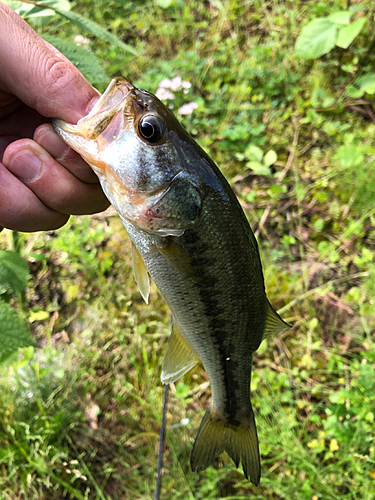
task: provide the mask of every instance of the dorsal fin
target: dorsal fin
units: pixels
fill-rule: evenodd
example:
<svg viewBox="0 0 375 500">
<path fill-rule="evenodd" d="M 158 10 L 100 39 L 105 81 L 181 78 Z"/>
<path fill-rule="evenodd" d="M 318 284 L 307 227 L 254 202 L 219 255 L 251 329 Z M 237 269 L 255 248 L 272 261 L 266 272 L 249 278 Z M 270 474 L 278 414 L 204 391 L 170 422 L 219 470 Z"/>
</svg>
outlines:
<svg viewBox="0 0 375 500">
<path fill-rule="evenodd" d="M 270 303 L 267 298 L 267 307 L 266 316 L 265 327 L 263 335 L 263 339 L 269 336 L 278 332 L 283 329 L 293 327 L 290 324 L 285 322 L 274 309 Z"/>
<path fill-rule="evenodd" d="M 161 378 L 162 384 L 168 384 L 177 380 L 190 370 L 199 360 L 199 359 L 192 350 L 182 335 L 175 322 L 173 322 L 172 330 L 169 339 L 166 353 L 162 368 Z"/>
<path fill-rule="evenodd" d="M 150 277 L 146 266 L 138 250 L 132 241 L 132 260 L 134 276 L 140 292 L 147 305 L 148 304 L 150 288 Z"/>
</svg>

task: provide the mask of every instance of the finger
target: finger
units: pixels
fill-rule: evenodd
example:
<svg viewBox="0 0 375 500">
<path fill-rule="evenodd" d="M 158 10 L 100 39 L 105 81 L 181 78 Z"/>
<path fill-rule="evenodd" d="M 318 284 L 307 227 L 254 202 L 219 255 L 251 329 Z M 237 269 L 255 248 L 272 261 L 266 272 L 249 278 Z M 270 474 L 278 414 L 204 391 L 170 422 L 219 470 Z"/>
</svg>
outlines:
<svg viewBox="0 0 375 500">
<path fill-rule="evenodd" d="M 0 227 L 25 232 L 31 232 L 45 230 L 53 230 L 58 228 L 65 224 L 70 216 L 52 210 L 43 204 L 33 192 L 23 183 L 15 177 L 0 162 L 0 197 L 1 201 L 0 212 Z"/>
<path fill-rule="evenodd" d="M 48 120 L 40 115 L 40 114 L 24 105 L 22 105 L 19 109 L 8 116 L 5 120 L 1 120 L 1 110 L 0 113 L 0 161 L 1 163 L 4 151 L 10 143 L 21 138 L 32 138 L 35 130 L 40 124 L 44 123 Z"/>
<path fill-rule="evenodd" d="M 35 131 L 33 139 L 57 161 L 67 169 L 80 180 L 87 183 L 97 183 L 99 182 L 98 178 L 89 165 L 82 159 L 80 155 L 70 148 L 55 131 L 51 124 L 44 124 L 37 128 Z"/>
<path fill-rule="evenodd" d="M 11 173 L 15 176 L 37 196 L 43 204 L 51 209 L 61 213 L 78 215 L 95 213 L 105 210 L 109 204 L 98 183 L 86 183 L 81 181 L 62 165 L 56 161 L 37 143 L 28 139 L 22 139 L 9 145 L 4 154 L 3 163 Z"/>
<path fill-rule="evenodd" d="M 0 8 L 0 22 L 2 28 L 0 32 L 0 71 L 2 82 L 2 90 L 15 95 L 22 101 L 46 117 L 58 117 L 70 122 L 74 123 L 87 114 L 100 94 L 92 87 L 74 65 L 68 61 L 57 49 L 51 49 L 49 45 L 44 43 L 24 29 L 19 24 L 14 22 L 13 18 L 6 9 Z"/>
</svg>

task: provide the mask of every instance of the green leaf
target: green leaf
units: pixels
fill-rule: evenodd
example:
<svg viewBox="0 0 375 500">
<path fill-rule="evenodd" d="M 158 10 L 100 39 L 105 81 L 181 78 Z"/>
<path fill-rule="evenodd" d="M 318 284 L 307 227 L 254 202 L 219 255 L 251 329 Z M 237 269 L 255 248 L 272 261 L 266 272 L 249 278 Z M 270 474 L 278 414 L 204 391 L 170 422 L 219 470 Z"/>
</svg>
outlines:
<svg viewBox="0 0 375 500">
<path fill-rule="evenodd" d="M 174 4 L 174 0 L 156 0 L 156 3 L 161 7 L 165 9 L 168 8 Z"/>
<path fill-rule="evenodd" d="M 40 310 L 42 311 L 32 312 L 30 313 L 29 318 L 29 322 L 31 323 L 35 321 L 42 321 L 47 319 L 51 316 L 50 315 L 47 311 Z"/>
<path fill-rule="evenodd" d="M 267 176 L 271 175 L 271 173 L 270 169 L 261 163 L 254 161 L 250 161 L 246 163 L 246 166 L 252 170 L 253 170 L 254 174 L 259 175 L 263 175 Z"/>
<path fill-rule="evenodd" d="M 25 288 L 29 277 L 29 268 L 27 263 L 17 252 L 2 250 L 0 250 L 0 294 L 8 293 L 15 294 L 22 292 Z"/>
<path fill-rule="evenodd" d="M 273 150 L 269 150 L 265 155 L 263 159 L 263 163 L 265 167 L 268 167 L 274 164 L 277 160 L 277 155 L 275 151 Z"/>
<path fill-rule="evenodd" d="M 33 341 L 29 330 L 26 324 L 18 317 L 16 313 L 10 305 L 0 299 L 0 355 L 7 354 L 18 349 L 19 347 L 38 346 Z"/>
<path fill-rule="evenodd" d="M 329 52 L 335 45 L 337 30 L 336 25 L 331 21 L 325 18 L 317 18 L 306 25 L 302 30 L 295 44 L 295 56 L 304 59 L 312 59 L 317 58 Z"/>
<path fill-rule="evenodd" d="M 140 54 L 134 48 L 118 39 L 118 38 L 103 28 L 93 21 L 85 18 L 77 13 L 56 8 L 55 11 L 62 16 L 68 19 L 82 29 L 90 33 L 99 38 L 119 47 L 121 50 L 129 52 L 137 56 Z"/>
<path fill-rule="evenodd" d="M 354 145 L 342 145 L 338 147 L 336 154 L 333 157 L 334 159 L 339 161 L 342 169 L 360 168 L 364 164 L 365 158 L 360 146 Z"/>
<path fill-rule="evenodd" d="M 358 19 L 352 23 L 339 29 L 336 44 L 339 48 L 347 49 L 349 46 L 362 30 L 367 20 L 365 17 Z"/>
<path fill-rule="evenodd" d="M 349 7 L 349 10 L 354 13 L 361 11 L 365 11 L 366 10 L 366 6 L 364 5 L 353 5 Z"/>
<path fill-rule="evenodd" d="M 348 85 L 346 88 L 346 91 L 349 96 L 353 98 L 359 98 L 363 96 L 365 92 L 361 89 L 358 89 L 352 85 Z"/>
<path fill-rule="evenodd" d="M 44 36 L 45 40 L 54 46 L 68 58 L 81 72 L 91 84 L 98 83 L 108 82 L 109 78 L 103 67 L 101 61 L 91 52 L 83 47 L 79 46 L 72 42 L 55 36 Z"/>
<path fill-rule="evenodd" d="M 0 353 L 0 366 L 14 366 L 18 361 L 18 349 L 17 351 L 13 351 L 5 353 Z"/>
<path fill-rule="evenodd" d="M 261 163 L 263 159 L 263 153 L 262 149 L 257 146 L 253 145 L 249 145 L 246 149 L 244 153 L 247 159 L 257 162 Z"/>
<path fill-rule="evenodd" d="M 42 262 L 46 262 L 48 259 L 44 254 L 35 252 L 32 252 L 28 254 L 29 259 L 34 259 L 37 261 Z"/>
<path fill-rule="evenodd" d="M 26 8 L 29 6 L 27 5 L 25 5 L 22 1 L 14 0 L 2 0 L 2 3 L 6 4 L 16 12 L 19 14 L 19 9 Z M 31 6 L 30 6 L 29 9 L 33 7 Z"/>
<path fill-rule="evenodd" d="M 333 106 L 335 103 L 335 98 L 331 96 L 328 96 L 323 100 L 322 105 L 323 108 L 327 108 Z"/>
<path fill-rule="evenodd" d="M 32 18 L 50 16 L 56 16 L 56 9 L 66 10 L 70 10 L 70 2 L 67 0 L 42 0 L 37 2 L 38 6 L 33 6 L 26 15 L 21 17 L 23 17 L 28 19 Z M 40 8 L 39 5 L 50 6 L 52 9 L 44 8 Z"/>
<path fill-rule="evenodd" d="M 326 19 L 327 19 L 336 24 L 347 25 L 350 23 L 350 19 L 353 13 L 348 10 L 344 10 L 346 11 L 339 11 L 331 13 Z"/>
<path fill-rule="evenodd" d="M 67 0 L 42 0 L 37 2 L 38 5 L 35 5 L 15 0 L 5 0 L 4 3 L 5 3 L 24 19 L 40 17 L 52 16 L 56 15 L 55 9 L 70 10 L 70 2 Z M 38 6 L 51 6 L 51 9 L 40 7 Z"/>
<path fill-rule="evenodd" d="M 139 55 L 137 51 L 132 47 L 125 43 L 93 21 L 82 16 L 74 12 L 70 11 L 70 2 L 67 0 L 42 0 L 36 3 L 39 5 L 24 4 L 24 2 L 13 0 L 5 0 L 5 2 L 23 18 L 47 16 L 55 15 L 56 13 L 68 19 L 73 23 L 97 37 L 117 46 L 122 50 L 129 52 L 135 55 Z M 40 5 L 50 7 L 49 9 L 37 7 Z"/>
<path fill-rule="evenodd" d="M 361 97 L 366 93 L 371 94 L 371 95 L 375 94 L 375 73 L 369 73 L 357 79 L 354 86 L 349 84 L 346 88 L 346 91 L 349 96 L 353 98 L 357 98 Z"/>
<path fill-rule="evenodd" d="M 359 78 L 358 79 L 355 83 L 355 84 L 359 86 L 362 91 L 369 94 L 374 94 L 375 92 L 375 73 L 369 73 Z"/>
<path fill-rule="evenodd" d="M 71 7 L 70 8 L 71 3 L 67 0 L 37 0 L 36 3 L 38 6 L 42 5 L 40 6 L 50 7 L 55 10 L 58 9 L 69 11 Z"/>
<path fill-rule="evenodd" d="M 178 382 L 175 387 L 176 391 L 176 396 L 181 399 L 186 399 L 188 396 L 190 391 L 190 387 L 186 385 L 182 382 Z"/>
</svg>

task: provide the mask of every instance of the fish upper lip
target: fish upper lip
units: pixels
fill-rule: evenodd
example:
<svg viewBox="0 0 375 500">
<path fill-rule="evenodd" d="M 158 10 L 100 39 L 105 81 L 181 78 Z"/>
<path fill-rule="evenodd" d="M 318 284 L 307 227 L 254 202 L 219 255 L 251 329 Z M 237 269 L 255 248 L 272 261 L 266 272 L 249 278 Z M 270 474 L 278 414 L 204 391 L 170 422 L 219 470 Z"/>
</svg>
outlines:
<svg viewBox="0 0 375 500">
<path fill-rule="evenodd" d="M 119 82 L 113 80 L 106 90 L 95 104 L 91 111 L 86 115 L 83 119 L 90 117 L 91 118 L 98 113 L 99 110 L 102 110 L 103 113 L 103 106 L 111 93 L 114 87 L 117 86 L 118 90 L 122 92 L 123 96 L 119 103 L 116 105 L 112 105 L 105 107 L 105 109 L 122 108 L 124 101 L 128 98 L 130 93 L 134 94 L 135 88 L 131 83 L 124 78 L 121 87 L 119 86 Z M 128 91 L 126 94 L 122 91 L 122 87 L 125 87 Z"/>
<path fill-rule="evenodd" d="M 67 133 L 81 136 L 87 140 L 96 140 L 107 128 L 111 123 L 113 119 L 118 113 L 122 112 L 129 107 L 130 100 L 140 100 L 137 96 L 135 87 L 124 78 L 120 87 L 117 82 L 113 81 L 96 103 L 90 112 L 79 120 L 76 125 L 74 125 L 59 119 L 54 119 L 53 123 Z M 112 90 L 117 87 L 115 92 Z"/>
</svg>

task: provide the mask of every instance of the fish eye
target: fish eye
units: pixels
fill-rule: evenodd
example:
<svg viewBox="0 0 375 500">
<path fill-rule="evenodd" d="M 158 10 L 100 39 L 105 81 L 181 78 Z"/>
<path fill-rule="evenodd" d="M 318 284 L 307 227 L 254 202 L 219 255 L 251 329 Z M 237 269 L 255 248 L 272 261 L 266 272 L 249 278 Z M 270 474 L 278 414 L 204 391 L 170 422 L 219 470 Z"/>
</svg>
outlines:
<svg viewBox="0 0 375 500">
<path fill-rule="evenodd" d="M 138 124 L 138 130 L 141 137 L 151 144 L 159 142 L 163 135 L 165 130 L 165 124 L 164 120 L 160 117 L 155 115 L 150 114 L 142 117 Z"/>
</svg>

